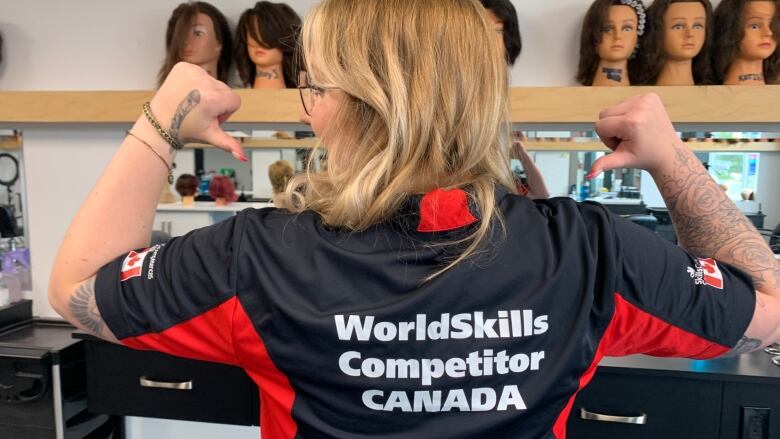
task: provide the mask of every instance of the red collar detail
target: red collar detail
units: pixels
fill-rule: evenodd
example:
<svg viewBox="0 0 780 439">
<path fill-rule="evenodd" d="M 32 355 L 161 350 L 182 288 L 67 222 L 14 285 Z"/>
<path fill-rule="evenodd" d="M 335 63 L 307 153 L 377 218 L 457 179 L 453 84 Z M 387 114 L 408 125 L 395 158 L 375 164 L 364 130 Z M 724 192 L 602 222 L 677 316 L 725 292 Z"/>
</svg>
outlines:
<svg viewBox="0 0 780 439">
<path fill-rule="evenodd" d="M 468 207 L 468 200 L 466 192 L 460 189 L 455 189 L 447 191 L 441 189 L 437 189 L 424 195 L 420 203 L 420 220 L 417 232 L 440 232 L 458 229 L 469 225 L 477 221 L 477 218 L 473 216 Z"/>
</svg>

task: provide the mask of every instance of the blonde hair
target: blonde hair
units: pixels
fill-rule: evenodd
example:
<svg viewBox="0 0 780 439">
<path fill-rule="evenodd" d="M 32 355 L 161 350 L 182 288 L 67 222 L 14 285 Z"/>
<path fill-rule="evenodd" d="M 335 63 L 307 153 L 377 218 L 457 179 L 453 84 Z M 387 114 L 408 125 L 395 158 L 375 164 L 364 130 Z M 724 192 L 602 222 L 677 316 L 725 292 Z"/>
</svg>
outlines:
<svg viewBox="0 0 780 439">
<path fill-rule="evenodd" d="M 463 252 L 432 278 L 478 252 L 483 241 L 497 224 L 503 225 L 503 219 L 496 208 L 495 187 L 502 186 L 515 193 L 508 157 L 508 71 L 504 56 L 481 4 L 475 0 L 325 0 L 308 13 L 302 32 L 303 53 L 309 75 L 317 85 L 338 88 L 344 92 L 342 103 L 328 124 L 327 169 L 319 173 L 309 172 L 293 177 L 286 191 L 300 210 L 310 209 L 319 213 L 326 224 L 353 231 L 359 231 L 389 219 L 411 195 L 425 193 L 437 188 L 466 188 L 482 219 L 470 237 L 453 243 L 468 243 Z"/>
</svg>

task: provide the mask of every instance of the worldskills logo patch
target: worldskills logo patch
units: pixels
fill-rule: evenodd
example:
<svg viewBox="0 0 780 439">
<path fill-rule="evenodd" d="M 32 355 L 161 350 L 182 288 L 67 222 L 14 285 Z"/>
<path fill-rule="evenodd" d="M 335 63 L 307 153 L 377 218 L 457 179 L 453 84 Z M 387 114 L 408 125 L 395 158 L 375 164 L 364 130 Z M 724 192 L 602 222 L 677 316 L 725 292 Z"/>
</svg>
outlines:
<svg viewBox="0 0 780 439">
<path fill-rule="evenodd" d="M 142 276 L 141 274 L 145 257 L 157 247 L 152 247 L 139 252 L 131 251 L 125 258 L 122 265 L 122 269 L 120 275 L 120 281 L 123 282 L 134 277 Z"/>
<path fill-rule="evenodd" d="M 714 288 L 722 290 L 724 285 L 724 282 L 722 274 L 715 260 L 710 258 L 706 258 L 704 259 L 698 259 L 695 265 L 695 269 L 689 266 L 687 270 L 696 285 L 707 285 Z"/>
</svg>

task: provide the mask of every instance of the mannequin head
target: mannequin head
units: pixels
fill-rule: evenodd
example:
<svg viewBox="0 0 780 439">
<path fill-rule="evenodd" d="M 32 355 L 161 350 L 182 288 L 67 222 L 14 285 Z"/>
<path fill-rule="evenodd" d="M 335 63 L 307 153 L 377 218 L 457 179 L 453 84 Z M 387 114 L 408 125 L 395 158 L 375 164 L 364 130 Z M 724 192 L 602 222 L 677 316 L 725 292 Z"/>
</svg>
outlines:
<svg viewBox="0 0 780 439">
<path fill-rule="evenodd" d="M 780 73 L 780 50 L 777 49 L 780 36 L 780 0 L 723 0 L 714 12 L 715 26 L 719 31 L 715 41 L 714 64 L 716 78 L 719 82 L 723 82 L 729 68 L 735 60 L 758 61 L 763 60 L 763 73 L 766 83 L 774 83 Z"/>
<path fill-rule="evenodd" d="M 644 7 L 640 1 L 628 0 L 595 0 L 586 14 L 581 35 L 580 60 L 577 78 L 580 83 L 587 86 L 591 86 L 601 60 L 613 63 L 627 61 L 637 49 L 639 38 L 644 32 Z"/>
<path fill-rule="evenodd" d="M 656 0 L 647 10 L 648 29 L 643 38 L 640 54 L 641 61 L 636 76 L 635 83 L 652 85 L 656 84 L 661 70 L 666 62 L 692 60 L 693 77 L 696 84 L 704 84 L 711 83 L 711 50 L 714 39 L 714 27 L 712 6 L 709 0 Z"/>
<path fill-rule="evenodd" d="M 495 26 L 496 32 L 500 34 L 500 40 L 503 45 L 505 51 L 508 65 L 513 65 L 520 54 L 522 50 L 522 43 L 516 10 L 509 0 L 481 0 L 482 5 L 486 8 L 489 20 Z"/>
<path fill-rule="evenodd" d="M 257 73 L 257 68 L 264 68 L 281 65 L 285 83 L 288 88 L 296 88 L 297 73 L 295 69 L 295 57 L 299 30 L 301 26 L 301 19 L 290 6 L 282 3 L 273 3 L 266 1 L 262 1 L 255 4 L 253 8 L 245 11 L 241 16 L 236 31 L 236 42 L 235 57 L 241 82 L 246 86 L 252 86 Z"/>
<path fill-rule="evenodd" d="M 181 3 L 173 12 L 169 20 L 166 35 L 166 59 L 159 73 L 158 83 L 161 84 L 175 64 L 180 61 L 184 61 L 201 66 L 205 66 L 217 62 L 216 71 L 211 73 L 218 79 L 224 82 L 228 81 L 232 50 L 232 38 L 227 20 L 223 14 L 211 4 L 204 2 Z"/>
</svg>

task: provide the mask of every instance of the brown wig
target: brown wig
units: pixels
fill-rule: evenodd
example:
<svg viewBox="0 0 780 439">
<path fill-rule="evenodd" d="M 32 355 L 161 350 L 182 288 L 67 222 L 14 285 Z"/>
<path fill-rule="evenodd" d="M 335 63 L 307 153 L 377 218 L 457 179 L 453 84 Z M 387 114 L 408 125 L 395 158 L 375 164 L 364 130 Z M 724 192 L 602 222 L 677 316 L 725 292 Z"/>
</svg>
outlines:
<svg viewBox="0 0 780 439">
<path fill-rule="evenodd" d="M 503 24 L 503 39 L 506 50 L 507 64 L 514 65 L 522 50 L 522 43 L 517 14 L 515 8 L 509 0 L 481 0 L 482 5 L 493 13 Z"/>
<path fill-rule="evenodd" d="M 248 35 L 266 49 L 280 49 L 283 54 L 282 69 L 286 88 L 293 88 L 297 87 L 298 74 L 296 68 L 296 52 L 301 24 L 301 19 L 289 5 L 282 3 L 274 3 L 266 1 L 260 1 L 251 9 L 246 10 L 241 16 L 236 31 L 236 37 L 235 58 L 239 75 L 242 83 L 245 87 L 252 87 L 256 76 L 256 66 L 247 53 Z"/>
<path fill-rule="evenodd" d="M 604 24 L 608 21 L 609 7 L 614 6 L 628 6 L 620 0 L 594 0 L 585 17 L 581 34 L 580 49 L 580 57 L 578 71 L 576 78 L 579 83 L 586 86 L 591 86 L 600 62 L 600 57 L 598 53 L 598 48 L 602 41 Z M 637 0 L 637 3 L 643 6 L 642 2 Z M 641 37 L 641 32 L 637 32 Z"/>
<path fill-rule="evenodd" d="M 197 194 L 200 185 L 200 181 L 198 177 L 194 175 L 190 174 L 181 174 L 178 178 L 175 185 L 175 189 L 180 196 L 193 196 Z"/>
<path fill-rule="evenodd" d="M 205 2 L 198 1 L 194 2 L 183 3 L 175 8 L 168 22 L 166 34 L 166 57 L 158 76 L 158 85 L 161 85 L 175 64 L 181 61 L 180 52 L 188 36 L 192 21 L 199 12 L 209 16 L 213 24 L 215 35 L 222 46 L 217 68 L 217 79 L 223 82 L 228 82 L 233 46 L 233 41 L 227 19 L 215 6 Z"/>
<path fill-rule="evenodd" d="M 715 36 L 712 5 L 710 0 L 655 0 L 647 10 L 647 19 L 648 27 L 642 40 L 640 54 L 637 68 L 633 69 L 631 78 L 632 84 L 643 85 L 655 85 L 666 61 L 664 49 L 664 37 L 665 33 L 664 16 L 672 3 L 700 3 L 705 7 L 706 23 L 706 37 L 701 51 L 693 60 L 692 70 L 695 84 L 699 85 L 712 84 L 713 80 L 711 53 Z"/>
<path fill-rule="evenodd" d="M 715 28 L 719 30 L 715 40 L 713 57 L 714 73 L 717 83 L 722 84 L 730 66 L 739 54 L 740 46 L 745 34 L 744 27 L 743 13 L 745 5 L 751 0 L 723 0 L 714 11 Z M 774 54 L 764 61 L 763 68 L 766 83 L 773 83 L 780 74 L 780 50 L 776 50 Z M 762 0 L 771 1 L 775 4 L 776 10 L 771 26 L 775 39 L 780 38 L 780 0 Z"/>
</svg>

